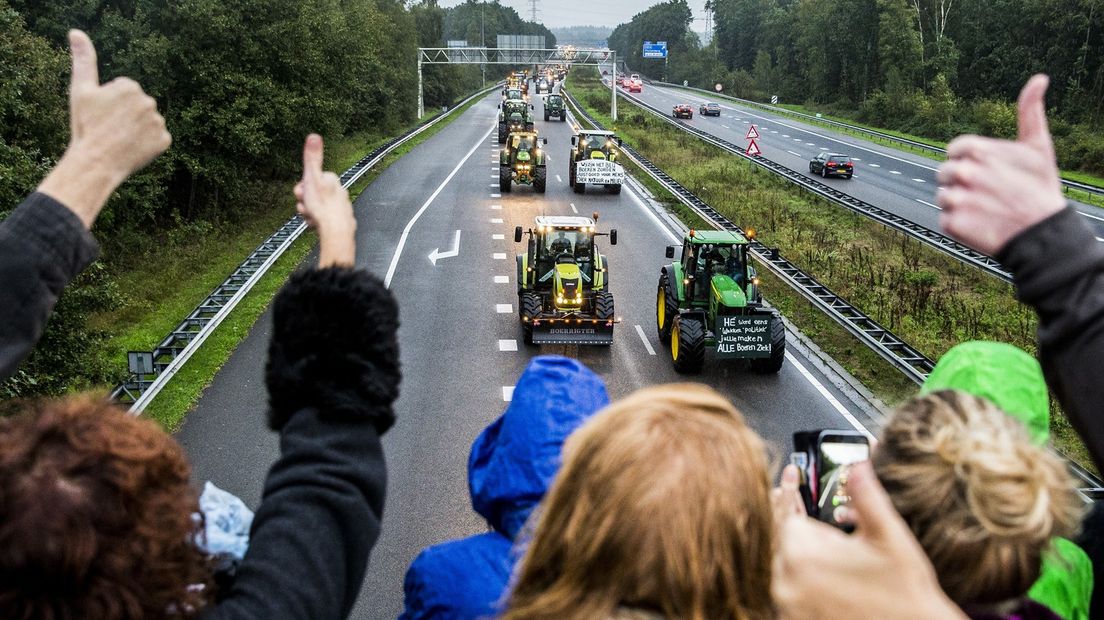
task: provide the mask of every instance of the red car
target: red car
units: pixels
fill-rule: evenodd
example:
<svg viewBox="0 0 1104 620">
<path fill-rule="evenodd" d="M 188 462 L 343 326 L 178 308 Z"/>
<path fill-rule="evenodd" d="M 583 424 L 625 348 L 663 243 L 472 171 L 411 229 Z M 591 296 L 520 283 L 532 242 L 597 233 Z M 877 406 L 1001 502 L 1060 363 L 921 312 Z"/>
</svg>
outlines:
<svg viewBox="0 0 1104 620">
<path fill-rule="evenodd" d="M 639 79 L 631 79 L 628 88 L 629 92 L 633 92 L 638 93 L 642 92 L 642 81 Z"/>
<path fill-rule="evenodd" d="M 680 103 L 673 106 L 672 115 L 675 118 L 680 118 L 693 119 L 693 107 L 687 103 Z"/>
</svg>

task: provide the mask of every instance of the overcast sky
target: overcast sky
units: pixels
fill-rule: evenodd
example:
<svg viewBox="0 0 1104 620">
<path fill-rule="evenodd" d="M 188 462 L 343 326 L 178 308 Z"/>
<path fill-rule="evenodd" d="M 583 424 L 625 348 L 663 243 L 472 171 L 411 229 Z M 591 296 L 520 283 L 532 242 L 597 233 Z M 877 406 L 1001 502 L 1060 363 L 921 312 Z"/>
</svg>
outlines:
<svg viewBox="0 0 1104 620">
<path fill-rule="evenodd" d="M 537 0 L 538 12 L 538 20 L 550 28 L 580 25 L 614 26 L 628 21 L 636 14 L 655 4 L 657 0 Z M 691 27 L 696 31 L 705 31 L 705 21 L 704 0 L 688 0 L 696 18 Z M 531 13 L 529 0 L 499 0 L 500 4 L 514 8 L 525 19 L 529 19 Z M 442 0 L 440 4 L 447 7 L 461 4 L 464 0 Z"/>
</svg>

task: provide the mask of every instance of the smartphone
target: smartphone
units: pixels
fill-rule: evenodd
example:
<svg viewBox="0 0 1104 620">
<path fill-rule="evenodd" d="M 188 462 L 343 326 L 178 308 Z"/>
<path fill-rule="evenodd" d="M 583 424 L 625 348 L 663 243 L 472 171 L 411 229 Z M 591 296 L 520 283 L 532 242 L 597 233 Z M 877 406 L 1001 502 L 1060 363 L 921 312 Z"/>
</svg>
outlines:
<svg viewBox="0 0 1104 620">
<path fill-rule="evenodd" d="M 822 521 L 849 531 L 851 526 L 841 520 L 842 514 L 850 500 L 846 486 L 849 465 L 869 459 L 870 453 L 869 440 L 865 435 L 856 431 L 834 430 L 819 430 L 794 433 L 794 452 L 790 459 L 801 471 L 801 484 L 800 491 L 808 514 Z"/>
</svg>

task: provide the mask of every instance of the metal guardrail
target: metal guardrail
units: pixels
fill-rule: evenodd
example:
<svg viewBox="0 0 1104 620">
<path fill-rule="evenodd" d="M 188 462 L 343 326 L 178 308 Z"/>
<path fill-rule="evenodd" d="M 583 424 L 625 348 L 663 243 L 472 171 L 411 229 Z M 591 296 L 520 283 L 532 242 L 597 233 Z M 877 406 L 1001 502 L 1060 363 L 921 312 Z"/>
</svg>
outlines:
<svg viewBox="0 0 1104 620">
<path fill-rule="evenodd" d="M 123 403 L 131 403 L 130 412 L 139 415 L 246 295 L 275 262 L 308 227 L 300 215 L 296 214 L 263 242 L 210 294 L 152 350 L 153 372 L 146 374 L 132 374 L 111 392 L 111 398 Z M 477 98 L 500 87 L 499 83 L 472 94 L 446 112 L 386 142 L 369 153 L 339 176 L 343 187 L 348 189 L 373 167 L 394 150 L 449 116 L 457 109 Z"/>
<path fill-rule="evenodd" d="M 653 80 L 648 82 L 661 86 L 690 90 L 704 94 L 712 98 L 721 98 L 774 113 L 786 115 L 806 121 L 821 124 L 864 135 L 896 143 L 942 155 L 946 155 L 946 149 L 932 145 L 872 129 L 799 112 L 782 107 L 717 93 L 710 90 Z M 1104 187 L 1095 186 L 1070 180 L 1062 179 L 1062 183 L 1065 188 L 1077 190 L 1091 195 L 1104 196 Z"/>
<path fill-rule="evenodd" d="M 934 366 L 934 362 L 917 350 L 795 265 L 781 257 L 777 249 L 769 248 L 757 241 L 751 241 L 750 248 L 755 259 L 827 315 L 918 384 L 922 383 Z M 742 230 L 663 171 L 629 145 L 624 143 L 621 148 L 635 164 L 700 217 L 718 228 L 743 234 Z M 1075 462 L 1067 460 L 1068 468 L 1082 486 L 1077 491 L 1087 503 L 1104 498 L 1104 482 Z M 602 129 L 602 125 L 580 106 L 573 96 L 564 92 L 565 98 L 574 110 L 595 128 Z"/>
<path fill-rule="evenodd" d="M 949 255 L 959 261 L 982 270 L 1007 282 L 1011 282 L 1011 275 L 993 258 L 966 246 L 948 237 L 880 207 L 872 205 L 823 183 L 814 180 L 781 164 L 757 155 L 748 155 L 745 148 L 672 118 L 666 113 L 637 98 L 618 89 L 621 95 L 633 103 L 659 117 L 676 127 L 728 152 L 743 158 L 831 202 L 879 222 Z"/>
</svg>

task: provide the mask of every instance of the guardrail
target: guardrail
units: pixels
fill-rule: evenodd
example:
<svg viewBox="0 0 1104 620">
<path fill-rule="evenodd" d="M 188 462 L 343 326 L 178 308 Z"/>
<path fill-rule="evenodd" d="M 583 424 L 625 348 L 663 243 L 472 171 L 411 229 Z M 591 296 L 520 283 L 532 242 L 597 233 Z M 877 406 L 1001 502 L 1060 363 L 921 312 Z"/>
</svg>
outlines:
<svg viewBox="0 0 1104 620">
<path fill-rule="evenodd" d="M 269 269 L 275 262 L 308 227 L 300 215 L 296 214 L 256 248 L 244 261 L 177 326 L 152 350 L 152 367 L 149 372 L 133 373 L 111 392 L 111 398 L 123 403 L 131 403 L 130 412 L 140 414 Z M 349 188 L 384 158 L 402 145 L 451 115 L 459 107 L 500 87 L 501 82 L 474 93 L 444 113 L 386 142 L 369 153 L 339 176 L 343 187 Z"/>
<path fill-rule="evenodd" d="M 915 382 L 920 385 L 934 367 L 933 361 L 822 284 L 814 277 L 782 257 L 779 251 L 752 240 L 749 247 L 753 258 L 853 335 Z M 636 165 L 697 215 L 717 228 L 744 234 L 741 229 L 627 144 L 623 142 L 621 149 Z M 1070 471 L 1084 486 L 1077 490 L 1087 502 L 1104 498 L 1104 483 L 1078 464 L 1067 460 Z M 603 129 L 602 125 L 579 105 L 578 101 L 566 91 L 562 91 L 571 108 L 594 128 Z"/>
<path fill-rule="evenodd" d="M 699 92 L 712 98 L 721 98 L 774 113 L 785 115 L 809 122 L 817 123 L 863 135 L 904 145 L 910 147 L 946 156 L 946 150 L 936 146 L 868 128 L 799 112 L 782 107 L 717 93 L 710 90 L 653 80 L 648 80 L 651 84 Z M 1062 184 L 1067 190 L 1072 189 L 1096 196 L 1104 196 L 1104 187 L 1095 186 L 1070 180 L 1063 179 Z"/>
<path fill-rule="evenodd" d="M 949 255 L 959 261 L 982 270 L 1007 282 L 1011 282 L 1011 275 L 993 258 L 959 243 L 948 237 L 880 207 L 872 205 L 823 183 L 814 180 L 781 164 L 757 155 L 749 155 L 743 147 L 681 122 L 655 107 L 618 89 L 621 96 L 672 125 L 721 149 L 745 159 L 824 199 L 881 223 Z"/>
</svg>

